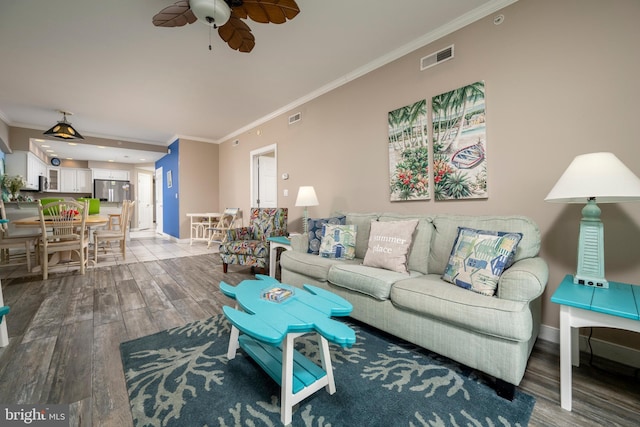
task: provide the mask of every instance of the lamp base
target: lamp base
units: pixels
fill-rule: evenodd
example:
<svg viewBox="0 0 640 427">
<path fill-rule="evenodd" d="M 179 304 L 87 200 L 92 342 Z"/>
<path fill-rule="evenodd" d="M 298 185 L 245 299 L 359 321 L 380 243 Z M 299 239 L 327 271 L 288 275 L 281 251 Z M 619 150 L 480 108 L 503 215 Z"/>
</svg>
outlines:
<svg viewBox="0 0 640 427">
<path fill-rule="evenodd" d="M 597 278 L 581 275 L 575 274 L 573 280 L 574 284 L 597 287 L 598 288 L 609 288 L 609 283 L 606 279 L 602 278 Z"/>
<path fill-rule="evenodd" d="M 604 232 L 603 225 L 600 219 L 601 209 L 597 206 L 595 198 L 590 198 L 582 211 L 583 216 L 580 225 L 578 249 L 578 262 L 577 271 L 574 277 L 574 283 L 588 286 L 592 286 L 600 288 L 609 288 L 608 282 L 604 277 L 605 272 L 604 263 Z"/>
</svg>

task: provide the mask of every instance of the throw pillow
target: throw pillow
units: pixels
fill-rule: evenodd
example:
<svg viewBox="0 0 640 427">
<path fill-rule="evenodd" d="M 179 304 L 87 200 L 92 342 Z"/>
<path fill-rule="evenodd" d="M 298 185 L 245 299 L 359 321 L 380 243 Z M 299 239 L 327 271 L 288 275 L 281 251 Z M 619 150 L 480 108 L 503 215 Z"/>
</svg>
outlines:
<svg viewBox="0 0 640 427">
<path fill-rule="evenodd" d="M 323 234 L 319 251 L 319 255 L 325 258 L 329 258 L 349 260 L 355 258 L 355 251 L 357 228 L 355 225 L 343 225 L 323 224 Z"/>
<path fill-rule="evenodd" d="M 499 278 L 505 268 L 509 267 L 513 260 L 518 244 L 522 238 L 522 233 L 514 233 L 478 230 L 459 226 L 457 237 L 452 249 L 448 264 L 443 275 L 442 279 L 461 287 L 484 295 L 491 296 L 495 295 Z"/>
<path fill-rule="evenodd" d="M 344 225 L 347 217 L 343 215 L 333 217 L 313 219 L 311 218 L 308 219 L 308 253 L 318 255 L 320 246 L 321 245 L 323 225 L 325 224 L 340 225 Z"/>
<path fill-rule="evenodd" d="M 371 227 L 369 239 L 368 248 L 363 261 L 363 265 L 372 267 L 376 267 L 407 274 L 409 273 L 407 267 L 407 259 L 412 240 L 413 233 L 418 223 L 418 220 L 408 220 L 404 221 L 387 221 L 383 222 L 375 221 L 371 221 Z"/>
</svg>

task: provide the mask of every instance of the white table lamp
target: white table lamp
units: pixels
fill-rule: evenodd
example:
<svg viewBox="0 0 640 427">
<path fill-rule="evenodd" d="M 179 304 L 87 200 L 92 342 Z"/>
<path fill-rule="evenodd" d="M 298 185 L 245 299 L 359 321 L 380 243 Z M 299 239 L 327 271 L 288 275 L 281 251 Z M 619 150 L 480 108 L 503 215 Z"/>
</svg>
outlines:
<svg viewBox="0 0 640 427">
<path fill-rule="evenodd" d="M 319 203 L 313 186 L 301 186 L 298 192 L 296 201 L 294 206 L 303 206 L 304 208 L 303 230 L 305 235 L 308 233 L 308 206 L 315 206 L 319 205 Z"/>
<path fill-rule="evenodd" d="M 600 219 L 601 210 L 595 202 L 610 203 L 640 200 L 640 179 L 630 170 L 612 153 L 601 152 L 580 155 L 575 158 L 546 197 L 544 201 L 563 203 L 587 203 L 581 212 L 583 216 L 580 225 L 577 272 L 574 276 L 574 283 L 604 288 L 608 288 L 608 282 L 604 276 L 604 240 L 603 225 Z"/>
</svg>

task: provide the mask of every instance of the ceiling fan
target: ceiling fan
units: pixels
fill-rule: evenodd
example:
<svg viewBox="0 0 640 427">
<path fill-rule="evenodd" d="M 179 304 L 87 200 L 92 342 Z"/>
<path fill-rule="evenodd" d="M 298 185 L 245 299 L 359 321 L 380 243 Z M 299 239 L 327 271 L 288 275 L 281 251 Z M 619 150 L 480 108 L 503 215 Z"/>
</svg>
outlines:
<svg viewBox="0 0 640 427">
<path fill-rule="evenodd" d="M 152 18 L 153 25 L 160 27 L 175 27 L 193 23 L 198 20 L 217 30 L 219 35 L 232 49 L 250 53 L 255 44 L 255 39 L 249 27 L 242 19 L 251 18 L 254 22 L 280 24 L 292 19 L 301 11 L 294 0 L 181 0 L 163 9 Z"/>
</svg>

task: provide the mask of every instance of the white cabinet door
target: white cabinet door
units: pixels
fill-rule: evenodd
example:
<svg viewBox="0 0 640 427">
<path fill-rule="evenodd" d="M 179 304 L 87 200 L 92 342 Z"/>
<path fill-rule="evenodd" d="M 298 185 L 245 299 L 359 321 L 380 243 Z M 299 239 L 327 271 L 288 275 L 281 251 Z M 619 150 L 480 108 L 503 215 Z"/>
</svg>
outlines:
<svg viewBox="0 0 640 427">
<path fill-rule="evenodd" d="M 60 191 L 63 192 L 70 193 L 75 192 L 76 186 L 76 170 L 68 168 L 61 168 L 60 181 Z"/>
<path fill-rule="evenodd" d="M 93 169 L 93 178 L 96 179 L 118 180 L 129 181 L 129 171 L 125 170 L 100 169 L 99 169 Z"/>
<path fill-rule="evenodd" d="M 76 175 L 76 181 L 77 191 L 83 193 L 91 193 L 93 189 L 92 182 L 92 171 L 88 169 L 78 169 Z"/>
<path fill-rule="evenodd" d="M 47 170 L 48 184 L 48 188 L 44 191 L 56 192 L 60 191 L 60 168 L 54 167 L 48 167 Z"/>
<path fill-rule="evenodd" d="M 62 192 L 73 193 L 92 193 L 92 174 L 91 170 L 85 169 L 65 168 L 61 168 L 60 183 L 60 189 Z"/>
<path fill-rule="evenodd" d="M 31 152 L 21 151 L 16 151 L 13 153 L 7 154 L 5 159 L 6 169 L 6 173 L 11 176 L 20 175 L 26 180 L 25 189 L 37 190 L 39 182 L 39 175 L 46 175 L 46 164 Z"/>
</svg>

